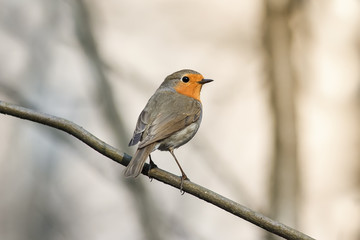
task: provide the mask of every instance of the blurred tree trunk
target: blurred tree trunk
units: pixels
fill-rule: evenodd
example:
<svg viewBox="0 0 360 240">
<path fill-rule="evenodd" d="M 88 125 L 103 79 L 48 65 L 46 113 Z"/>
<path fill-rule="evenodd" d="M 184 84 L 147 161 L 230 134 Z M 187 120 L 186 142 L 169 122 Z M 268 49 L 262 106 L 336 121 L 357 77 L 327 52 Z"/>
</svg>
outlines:
<svg viewBox="0 0 360 240">
<path fill-rule="evenodd" d="M 108 78 L 104 69 L 105 63 L 101 57 L 98 49 L 95 35 L 92 29 L 92 24 L 90 12 L 90 8 L 85 1 L 77 1 L 74 5 L 74 20 L 76 24 L 76 35 L 87 56 L 97 84 L 97 101 L 102 101 L 105 105 L 101 107 L 105 117 L 105 119 L 108 123 L 110 128 L 115 132 L 114 136 L 117 141 L 117 145 L 124 149 L 127 147 L 127 141 L 125 136 L 130 136 L 124 127 L 124 123 L 119 110 L 119 106 L 116 105 L 113 90 Z M 160 233 L 158 225 L 161 220 L 159 216 L 159 209 L 156 203 L 147 191 L 143 183 L 139 181 L 127 182 L 125 180 L 125 185 L 132 195 L 135 204 L 134 211 L 138 213 L 139 224 L 142 229 L 142 234 L 148 239 L 160 240 L 164 238 L 158 233 Z"/>
<path fill-rule="evenodd" d="M 272 163 L 270 186 L 270 215 L 275 219 L 295 227 L 297 222 L 297 207 L 298 185 L 297 154 L 297 138 L 295 112 L 296 91 L 295 86 L 295 79 L 291 61 L 291 49 L 292 41 L 291 30 L 289 26 L 289 20 L 291 16 L 292 1 L 279 1 L 267 0 L 264 21 L 264 33 L 265 49 L 267 52 L 267 60 L 266 65 L 268 69 L 268 79 L 270 88 L 271 108 L 273 116 L 273 125 L 274 149 Z M 269 234 L 268 239 L 274 239 Z"/>
<path fill-rule="evenodd" d="M 360 220 L 359 187 L 360 154 L 359 150 L 360 136 L 360 111 L 359 104 L 360 68 L 359 42 L 360 6 L 359 1 L 336 1 L 318 1 L 304 4 L 304 16 L 308 22 L 304 28 L 304 33 L 300 38 L 296 37 L 298 55 L 302 60 L 299 65 L 299 78 L 301 82 L 301 91 L 299 104 L 300 110 L 299 118 L 301 122 L 301 159 L 300 163 L 302 171 L 301 214 L 299 221 L 304 229 L 308 232 L 314 232 L 317 239 L 337 239 L 356 240 L 360 239 Z"/>
</svg>

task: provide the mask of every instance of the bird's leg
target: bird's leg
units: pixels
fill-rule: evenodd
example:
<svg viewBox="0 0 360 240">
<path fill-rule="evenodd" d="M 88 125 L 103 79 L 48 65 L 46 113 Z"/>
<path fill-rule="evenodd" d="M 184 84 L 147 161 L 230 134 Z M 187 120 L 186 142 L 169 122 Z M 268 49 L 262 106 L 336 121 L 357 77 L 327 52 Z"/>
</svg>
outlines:
<svg viewBox="0 0 360 240">
<path fill-rule="evenodd" d="M 180 191 L 181 191 L 183 195 L 185 193 L 182 191 L 183 185 L 183 181 L 186 180 L 190 180 L 186 175 L 179 163 L 176 157 L 172 148 L 169 149 L 169 150 L 172 155 L 174 158 L 182 174 L 181 179 Z"/>
<path fill-rule="evenodd" d="M 154 168 L 157 168 L 157 165 L 152 161 L 151 154 L 149 154 L 150 163 L 150 167 L 149 171 Z"/>
<path fill-rule="evenodd" d="M 151 169 L 156 168 L 157 168 L 157 165 L 152 161 L 151 154 L 149 154 L 150 163 L 148 172 L 150 172 Z M 152 179 L 149 175 L 150 181 L 152 181 L 153 177 Z"/>
</svg>

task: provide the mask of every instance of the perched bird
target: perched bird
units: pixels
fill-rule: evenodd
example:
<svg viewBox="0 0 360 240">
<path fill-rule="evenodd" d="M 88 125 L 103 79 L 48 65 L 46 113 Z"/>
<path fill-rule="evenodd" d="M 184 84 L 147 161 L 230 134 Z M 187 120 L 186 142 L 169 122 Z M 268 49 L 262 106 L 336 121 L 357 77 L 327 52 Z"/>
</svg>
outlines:
<svg viewBox="0 0 360 240">
<path fill-rule="evenodd" d="M 189 180 L 181 167 L 174 153 L 174 149 L 183 145 L 193 138 L 197 131 L 200 125 L 202 117 L 202 105 L 200 99 L 200 92 L 203 85 L 212 81 L 211 79 L 206 79 L 198 72 L 186 69 L 175 72 L 167 77 L 149 100 L 139 117 L 136 126 L 133 136 L 129 144 L 131 146 L 139 143 L 138 148 L 136 152 L 125 170 L 124 175 L 128 177 L 137 177 L 141 172 L 148 156 L 149 156 L 151 165 L 154 165 L 151 158 L 150 153 L 155 150 L 168 151 L 172 154 L 182 174 L 180 187 L 182 190 L 183 180 Z"/>
</svg>

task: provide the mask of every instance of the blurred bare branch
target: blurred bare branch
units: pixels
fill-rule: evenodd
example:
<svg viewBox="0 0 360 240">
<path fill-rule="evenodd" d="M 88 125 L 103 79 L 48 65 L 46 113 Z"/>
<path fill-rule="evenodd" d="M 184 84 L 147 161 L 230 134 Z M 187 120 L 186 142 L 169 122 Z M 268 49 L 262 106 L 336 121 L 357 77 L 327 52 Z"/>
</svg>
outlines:
<svg viewBox="0 0 360 240">
<path fill-rule="evenodd" d="M 126 166 L 129 162 L 131 158 L 128 154 L 124 153 L 109 145 L 99 139 L 78 125 L 68 120 L 50 115 L 41 113 L 25 108 L 1 101 L 0 102 L 0 113 L 5 114 L 43 124 L 69 133 L 100 153 L 108 157 L 116 162 Z M 279 222 L 273 220 L 265 216 L 235 202 L 220 195 L 210 190 L 189 181 L 185 181 L 183 187 L 183 191 L 208 202 L 232 214 L 252 223 L 270 232 L 287 239 L 314 239 L 306 235 Z M 176 188 L 180 188 L 180 178 L 173 174 L 167 172 L 158 168 L 149 170 L 149 166 L 147 163 L 142 172 L 143 174 Z"/>
<path fill-rule="evenodd" d="M 118 106 L 115 106 L 115 102 L 112 90 L 111 89 L 111 85 L 108 80 L 106 73 L 103 69 L 105 65 L 99 53 L 94 35 L 92 32 L 90 15 L 89 15 L 87 7 L 83 1 L 76 1 L 74 8 L 74 21 L 76 25 L 76 35 L 79 41 L 84 52 L 87 56 L 87 60 L 90 65 L 90 69 L 92 69 L 97 85 L 97 90 L 98 98 L 104 102 L 104 107 L 105 119 L 111 124 L 111 128 L 115 130 L 118 141 L 122 147 L 127 147 L 127 141 L 125 140 L 126 132 L 123 121 L 118 112 Z"/>
<path fill-rule="evenodd" d="M 103 118 L 108 122 L 108 126 L 111 128 L 115 138 L 121 148 L 127 147 L 127 132 L 124 126 L 124 122 L 119 113 L 119 107 L 116 103 L 112 89 L 104 67 L 106 65 L 99 53 L 96 41 L 92 28 L 91 16 L 88 8 L 85 2 L 81 1 L 77 1 L 73 3 L 74 19 L 76 30 L 76 36 L 84 52 L 87 56 L 86 60 L 87 60 L 93 73 L 96 84 L 96 92 L 98 101 L 94 100 L 95 104 L 101 102 L 104 104 L 99 109 L 103 110 Z M 147 238 L 157 240 L 164 239 L 159 234 L 158 228 L 154 225 L 162 221 L 159 219 L 155 219 L 159 216 L 156 202 L 151 200 L 151 196 L 146 192 L 142 182 L 131 182 L 133 183 L 126 184 L 137 206 L 136 208 L 142 227 Z"/>
<path fill-rule="evenodd" d="M 265 48 L 267 52 L 268 79 L 270 87 L 271 108 L 273 113 L 273 128 L 274 146 L 272 164 L 270 187 L 269 191 L 271 200 L 270 207 L 271 216 L 296 226 L 297 220 L 297 200 L 299 188 L 298 186 L 297 155 L 297 134 L 295 114 L 295 103 L 296 99 L 295 78 L 291 58 L 291 45 L 292 41 L 289 20 L 291 17 L 292 1 L 284 1 L 280 3 L 276 1 L 268 0 L 266 6 L 266 13 L 264 21 L 265 35 Z"/>
</svg>

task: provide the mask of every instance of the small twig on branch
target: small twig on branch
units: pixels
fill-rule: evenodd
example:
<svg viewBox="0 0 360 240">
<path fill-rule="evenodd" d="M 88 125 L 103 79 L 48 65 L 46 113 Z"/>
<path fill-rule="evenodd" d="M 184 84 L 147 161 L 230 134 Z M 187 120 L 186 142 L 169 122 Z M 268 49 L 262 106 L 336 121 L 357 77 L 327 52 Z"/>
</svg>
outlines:
<svg viewBox="0 0 360 240">
<path fill-rule="evenodd" d="M 121 164 L 127 166 L 131 158 L 131 156 L 118 150 L 102 141 L 78 125 L 68 120 L 47 114 L 41 113 L 25 108 L 1 101 L 0 102 L 0 113 L 5 114 L 39 123 L 59 129 L 72 135 L 100 153 Z M 250 209 L 220 195 L 208 189 L 189 181 L 185 181 L 182 190 L 190 194 L 206 201 L 262 228 L 286 239 L 295 240 L 309 240 L 313 239 L 305 234 L 267 217 Z M 158 168 L 152 169 L 149 172 L 149 166 L 147 163 L 142 172 L 143 174 L 179 189 L 180 183 L 180 178 L 175 175 Z"/>
</svg>

